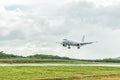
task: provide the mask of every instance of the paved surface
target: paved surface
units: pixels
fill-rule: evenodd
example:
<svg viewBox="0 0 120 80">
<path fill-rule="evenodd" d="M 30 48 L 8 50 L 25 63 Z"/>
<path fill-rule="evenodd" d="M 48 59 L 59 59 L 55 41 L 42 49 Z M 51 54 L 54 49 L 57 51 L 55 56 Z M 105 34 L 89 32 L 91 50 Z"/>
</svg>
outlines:
<svg viewBox="0 0 120 80">
<path fill-rule="evenodd" d="M 30 63 L 32 64 L 0 64 L 0 66 L 101 66 L 114 67 L 120 67 L 120 64 L 34 64 Z"/>
</svg>

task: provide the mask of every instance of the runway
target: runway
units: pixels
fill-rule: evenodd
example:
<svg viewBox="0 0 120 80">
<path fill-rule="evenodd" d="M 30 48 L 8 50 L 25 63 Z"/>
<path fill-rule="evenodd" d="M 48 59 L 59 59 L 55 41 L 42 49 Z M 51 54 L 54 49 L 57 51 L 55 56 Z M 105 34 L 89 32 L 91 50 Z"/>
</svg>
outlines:
<svg viewBox="0 0 120 80">
<path fill-rule="evenodd" d="M 30 64 L 0 64 L 0 66 L 100 66 L 113 67 L 120 67 L 120 64 L 49 64 L 51 63 L 47 64 L 37 64 L 33 63 L 35 64 L 32 63 Z"/>
</svg>

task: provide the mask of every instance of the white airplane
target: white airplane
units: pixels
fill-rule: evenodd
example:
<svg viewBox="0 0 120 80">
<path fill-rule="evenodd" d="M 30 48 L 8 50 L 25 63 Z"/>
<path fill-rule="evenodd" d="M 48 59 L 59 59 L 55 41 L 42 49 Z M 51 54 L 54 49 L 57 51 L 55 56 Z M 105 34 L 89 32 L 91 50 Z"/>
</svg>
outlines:
<svg viewBox="0 0 120 80">
<path fill-rule="evenodd" d="M 78 49 L 80 49 L 80 47 L 81 47 L 88 44 L 96 43 L 98 41 L 94 42 L 84 42 L 85 37 L 84 35 L 81 42 L 77 42 L 65 39 L 63 39 L 62 43 L 59 43 L 64 46 L 62 47 L 68 47 L 68 49 L 70 49 L 72 45 L 73 46 L 77 46 Z"/>
</svg>

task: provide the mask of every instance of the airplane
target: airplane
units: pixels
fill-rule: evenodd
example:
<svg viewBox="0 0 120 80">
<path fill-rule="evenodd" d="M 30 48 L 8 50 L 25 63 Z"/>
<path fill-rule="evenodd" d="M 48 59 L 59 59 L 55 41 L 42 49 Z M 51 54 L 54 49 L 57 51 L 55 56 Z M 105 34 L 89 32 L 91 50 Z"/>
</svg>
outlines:
<svg viewBox="0 0 120 80">
<path fill-rule="evenodd" d="M 98 41 L 92 42 L 84 42 L 85 37 L 84 35 L 81 42 L 77 42 L 66 39 L 63 39 L 62 43 L 59 43 L 64 47 L 68 47 L 69 50 L 71 47 L 72 46 L 77 46 L 78 49 L 80 49 L 80 47 L 81 47 L 88 44 L 96 43 Z"/>
</svg>

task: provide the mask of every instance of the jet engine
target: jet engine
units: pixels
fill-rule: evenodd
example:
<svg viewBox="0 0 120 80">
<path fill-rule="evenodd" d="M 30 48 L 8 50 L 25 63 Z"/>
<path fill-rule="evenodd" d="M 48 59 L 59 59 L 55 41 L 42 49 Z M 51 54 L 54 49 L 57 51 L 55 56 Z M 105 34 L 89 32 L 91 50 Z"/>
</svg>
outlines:
<svg viewBox="0 0 120 80">
<path fill-rule="evenodd" d="M 62 45 L 65 47 L 68 45 L 64 44 Z"/>
<path fill-rule="evenodd" d="M 77 44 L 77 48 L 80 49 L 80 44 Z"/>
</svg>

